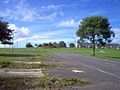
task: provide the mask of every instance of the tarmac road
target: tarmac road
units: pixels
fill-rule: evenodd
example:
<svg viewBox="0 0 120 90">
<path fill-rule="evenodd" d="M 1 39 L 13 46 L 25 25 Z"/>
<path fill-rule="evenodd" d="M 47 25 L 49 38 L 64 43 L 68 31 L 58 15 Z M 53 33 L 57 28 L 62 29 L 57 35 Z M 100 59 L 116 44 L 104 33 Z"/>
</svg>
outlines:
<svg viewBox="0 0 120 90">
<path fill-rule="evenodd" d="M 113 60 L 109 60 L 103 59 L 92 57 L 80 55 L 70 53 L 60 52 L 55 52 L 57 53 L 53 53 L 57 62 L 51 62 L 58 65 L 62 65 L 68 68 L 66 69 L 50 69 L 49 72 L 53 73 L 55 77 L 79 77 L 83 79 L 88 80 L 94 83 L 84 87 L 80 87 L 78 86 L 71 88 L 63 88 L 63 90 L 120 90 L 120 61 Z"/>
</svg>

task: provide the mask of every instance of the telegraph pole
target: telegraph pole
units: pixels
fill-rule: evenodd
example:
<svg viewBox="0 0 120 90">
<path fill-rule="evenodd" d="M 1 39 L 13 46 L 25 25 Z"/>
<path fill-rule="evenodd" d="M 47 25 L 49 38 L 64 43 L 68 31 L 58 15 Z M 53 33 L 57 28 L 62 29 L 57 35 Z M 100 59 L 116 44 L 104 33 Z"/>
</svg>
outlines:
<svg viewBox="0 0 120 90">
<path fill-rule="evenodd" d="M 13 54 L 14 42 L 14 34 L 18 32 L 14 32 L 14 30 L 12 30 L 13 40 L 12 48 L 12 52 Z"/>
</svg>

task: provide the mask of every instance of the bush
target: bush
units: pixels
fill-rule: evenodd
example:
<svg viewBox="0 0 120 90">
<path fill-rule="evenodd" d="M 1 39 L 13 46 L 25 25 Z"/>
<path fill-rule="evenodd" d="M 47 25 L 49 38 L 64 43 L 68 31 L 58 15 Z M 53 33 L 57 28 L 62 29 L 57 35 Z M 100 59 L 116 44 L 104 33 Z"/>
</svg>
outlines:
<svg viewBox="0 0 120 90">
<path fill-rule="evenodd" d="M 30 43 L 27 43 L 26 46 L 28 48 L 32 47 L 34 46 Z"/>
</svg>

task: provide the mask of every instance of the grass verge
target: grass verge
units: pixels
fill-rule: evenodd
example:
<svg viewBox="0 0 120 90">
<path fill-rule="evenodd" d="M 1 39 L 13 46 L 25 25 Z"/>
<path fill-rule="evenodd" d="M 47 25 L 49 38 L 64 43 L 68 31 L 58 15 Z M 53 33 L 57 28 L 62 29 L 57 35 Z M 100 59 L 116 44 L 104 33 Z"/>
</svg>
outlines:
<svg viewBox="0 0 120 90">
<path fill-rule="evenodd" d="M 53 88 L 56 90 L 59 88 L 59 89 L 60 90 L 60 88 L 65 87 L 76 85 L 83 86 L 89 84 L 89 82 L 84 80 L 81 80 L 77 78 L 54 78 L 46 77 L 38 78 L 28 77 L 30 78 L 26 77 L 0 77 L 0 90 L 25 90 L 25 89 L 27 90 L 32 89 L 37 90 L 34 88 L 39 88 L 47 90 L 49 90 Z"/>
</svg>

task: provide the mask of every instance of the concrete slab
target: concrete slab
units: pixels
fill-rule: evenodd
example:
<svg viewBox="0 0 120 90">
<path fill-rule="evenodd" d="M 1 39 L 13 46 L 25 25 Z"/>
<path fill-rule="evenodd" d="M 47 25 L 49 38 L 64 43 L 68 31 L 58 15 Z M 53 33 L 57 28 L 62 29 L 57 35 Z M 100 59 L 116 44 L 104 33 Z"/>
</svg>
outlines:
<svg viewBox="0 0 120 90">
<path fill-rule="evenodd" d="M 14 63 L 18 63 L 29 64 L 41 64 L 41 62 L 37 61 L 38 62 L 30 61 L 14 61 Z"/>
<path fill-rule="evenodd" d="M 4 77 L 13 76 L 21 76 L 34 77 L 42 77 L 45 75 L 43 74 L 41 69 L 0 69 L 0 76 L 6 76 Z"/>
</svg>

